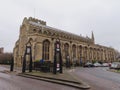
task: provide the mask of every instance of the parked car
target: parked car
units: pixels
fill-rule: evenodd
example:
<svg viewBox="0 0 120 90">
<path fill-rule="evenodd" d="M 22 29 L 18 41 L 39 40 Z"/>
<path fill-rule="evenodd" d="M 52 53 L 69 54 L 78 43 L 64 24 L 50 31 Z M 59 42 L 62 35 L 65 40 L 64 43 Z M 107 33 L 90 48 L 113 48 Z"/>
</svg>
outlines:
<svg viewBox="0 0 120 90">
<path fill-rule="evenodd" d="M 102 66 L 105 67 L 109 67 L 109 63 L 103 63 Z"/>
<path fill-rule="evenodd" d="M 94 65 L 90 62 L 88 62 L 84 64 L 84 67 L 94 67 Z"/>
<path fill-rule="evenodd" d="M 108 63 L 109 65 L 110 68 L 112 63 Z"/>
<path fill-rule="evenodd" d="M 103 65 L 97 62 L 93 64 L 95 67 L 99 67 Z"/>
<path fill-rule="evenodd" d="M 110 67 L 110 69 L 120 69 L 120 62 L 113 62 Z"/>
</svg>

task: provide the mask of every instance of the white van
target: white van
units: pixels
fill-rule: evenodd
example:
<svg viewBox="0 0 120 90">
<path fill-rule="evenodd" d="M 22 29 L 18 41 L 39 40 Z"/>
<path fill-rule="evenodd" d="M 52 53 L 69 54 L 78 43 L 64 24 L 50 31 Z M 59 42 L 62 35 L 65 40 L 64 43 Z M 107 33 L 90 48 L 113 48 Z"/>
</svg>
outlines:
<svg viewBox="0 0 120 90">
<path fill-rule="evenodd" d="M 110 67 L 110 69 L 120 69 L 120 62 L 113 62 Z"/>
</svg>

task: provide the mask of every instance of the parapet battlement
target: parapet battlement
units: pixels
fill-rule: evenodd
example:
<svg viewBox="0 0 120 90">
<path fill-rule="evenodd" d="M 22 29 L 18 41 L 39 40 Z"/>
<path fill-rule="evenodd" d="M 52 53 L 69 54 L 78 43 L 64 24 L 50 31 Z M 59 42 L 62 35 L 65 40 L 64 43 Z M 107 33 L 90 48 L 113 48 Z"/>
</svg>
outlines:
<svg viewBox="0 0 120 90">
<path fill-rule="evenodd" d="M 39 20 L 35 18 L 30 17 L 29 16 L 28 21 L 31 21 L 39 24 L 46 25 L 46 22 L 41 20 Z"/>
</svg>

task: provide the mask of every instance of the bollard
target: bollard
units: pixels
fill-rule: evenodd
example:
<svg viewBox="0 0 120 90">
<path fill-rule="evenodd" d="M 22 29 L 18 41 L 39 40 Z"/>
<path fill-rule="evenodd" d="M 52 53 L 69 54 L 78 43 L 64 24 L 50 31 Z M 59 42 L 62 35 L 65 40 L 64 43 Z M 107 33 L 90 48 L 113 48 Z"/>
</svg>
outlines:
<svg viewBox="0 0 120 90">
<path fill-rule="evenodd" d="M 11 60 L 10 71 L 13 71 L 14 65 L 14 61 L 13 56 Z"/>
</svg>

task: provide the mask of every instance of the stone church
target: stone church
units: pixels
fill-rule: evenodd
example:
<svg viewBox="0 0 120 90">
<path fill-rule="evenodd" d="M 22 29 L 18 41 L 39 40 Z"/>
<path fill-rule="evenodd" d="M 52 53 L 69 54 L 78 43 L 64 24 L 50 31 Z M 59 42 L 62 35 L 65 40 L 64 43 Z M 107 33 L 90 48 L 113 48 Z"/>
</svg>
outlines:
<svg viewBox="0 0 120 90">
<path fill-rule="evenodd" d="M 110 47 L 103 46 L 101 45 L 95 44 L 94 35 L 92 31 L 91 37 L 85 37 L 68 32 L 58 29 L 48 26 L 47 26 L 45 21 L 39 20 L 35 18 L 30 17 L 28 18 L 25 17 L 20 28 L 20 32 L 19 39 L 16 41 L 14 49 L 14 61 L 15 65 L 20 66 L 21 66 L 23 62 L 23 58 L 25 51 L 26 45 L 29 41 L 31 43 L 32 51 L 32 60 L 34 61 L 42 59 L 53 62 L 54 58 L 54 44 L 57 38 L 58 39 L 60 40 L 62 57 L 63 62 L 65 62 L 68 57 L 71 62 L 75 61 L 79 63 L 80 61 L 80 60 L 85 63 L 86 62 L 90 61 L 91 62 L 96 61 L 107 62 L 111 62 L 116 60 L 116 53 L 114 49 Z"/>
</svg>

